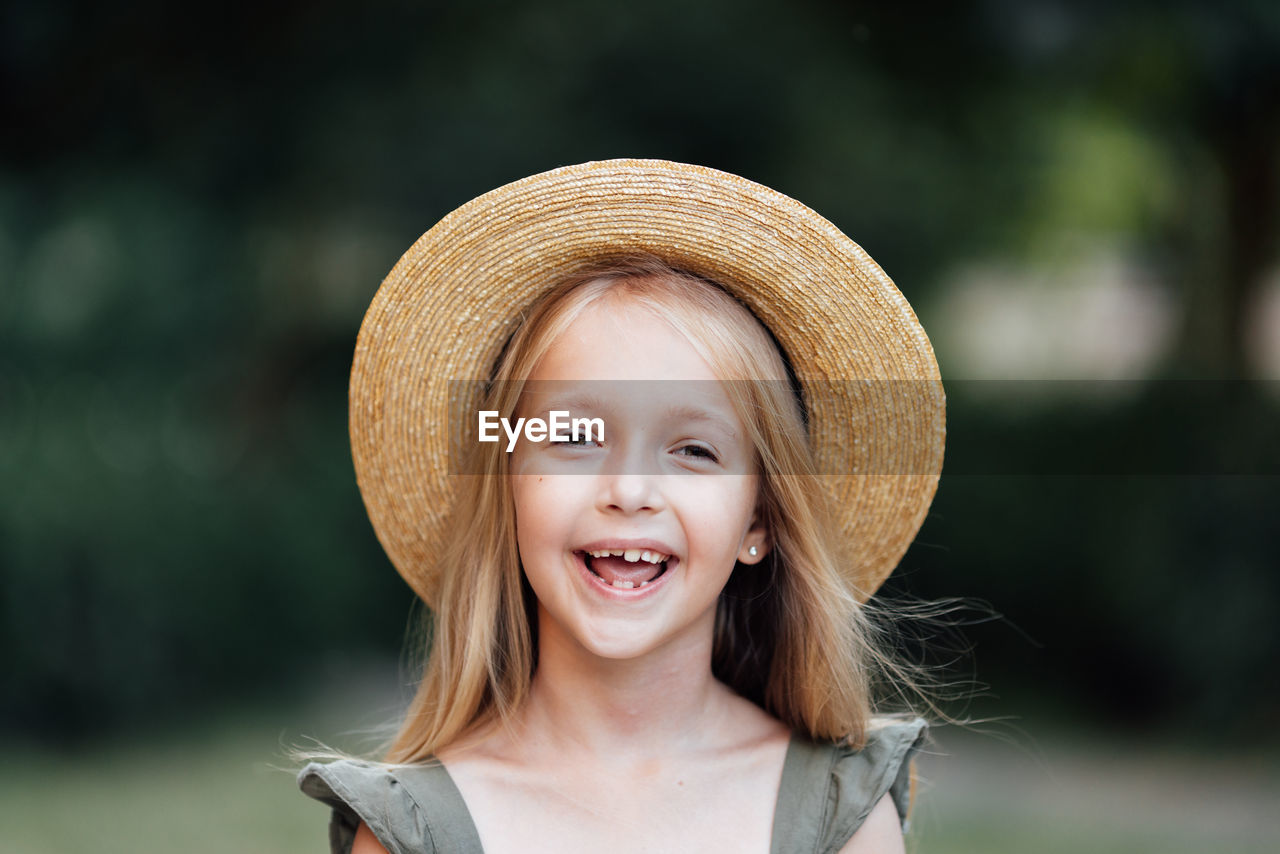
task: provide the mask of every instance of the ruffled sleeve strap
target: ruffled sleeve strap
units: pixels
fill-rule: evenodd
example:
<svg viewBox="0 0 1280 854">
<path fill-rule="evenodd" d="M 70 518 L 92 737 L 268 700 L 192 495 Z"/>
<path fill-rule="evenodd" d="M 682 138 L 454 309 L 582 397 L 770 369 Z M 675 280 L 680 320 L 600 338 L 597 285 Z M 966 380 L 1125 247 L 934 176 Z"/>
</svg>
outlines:
<svg viewBox="0 0 1280 854">
<path fill-rule="evenodd" d="M 310 763 L 298 775 L 298 784 L 303 793 L 332 807 L 329 831 L 331 854 L 349 854 L 358 825 L 362 820 L 391 854 L 468 854 L 480 851 L 479 837 L 459 792 L 443 766 L 437 762 L 415 765 L 392 766 L 348 760 L 340 760 L 325 764 Z"/>
<path fill-rule="evenodd" d="M 849 841 L 885 793 L 891 795 L 905 828 L 911 799 L 911 761 L 925 738 L 926 722 L 917 719 L 877 721 L 868 732 L 865 745 L 859 751 L 833 744 L 817 744 L 796 738 L 787 755 L 776 811 L 771 854 L 835 854 Z"/>
<path fill-rule="evenodd" d="M 349 854 L 358 825 L 362 820 L 391 854 L 415 854 L 422 851 L 432 854 L 437 851 L 429 836 L 423 837 L 419 806 L 387 767 L 349 760 L 340 760 L 325 764 L 310 763 L 299 773 L 298 784 L 303 793 L 330 806 L 332 810 L 329 828 L 330 854 Z"/>
</svg>

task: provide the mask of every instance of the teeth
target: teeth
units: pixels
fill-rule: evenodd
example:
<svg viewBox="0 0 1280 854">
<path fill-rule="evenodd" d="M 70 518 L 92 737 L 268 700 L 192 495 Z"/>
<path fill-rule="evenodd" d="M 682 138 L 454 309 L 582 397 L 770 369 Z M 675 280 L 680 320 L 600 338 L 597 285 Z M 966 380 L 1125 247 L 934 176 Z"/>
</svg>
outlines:
<svg viewBox="0 0 1280 854">
<path fill-rule="evenodd" d="M 643 561 L 653 564 L 659 564 L 668 560 L 669 556 L 655 551 L 636 549 L 628 549 L 626 550 L 594 550 L 586 552 L 593 558 L 622 557 L 629 562 Z"/>
<path fill-rule="evenodd" d="M 616 580 L 612 582 L 612 586 L 616 588 L 631 589 L 635 587 L 634 582 L 621 580 Z"/>
</svg>

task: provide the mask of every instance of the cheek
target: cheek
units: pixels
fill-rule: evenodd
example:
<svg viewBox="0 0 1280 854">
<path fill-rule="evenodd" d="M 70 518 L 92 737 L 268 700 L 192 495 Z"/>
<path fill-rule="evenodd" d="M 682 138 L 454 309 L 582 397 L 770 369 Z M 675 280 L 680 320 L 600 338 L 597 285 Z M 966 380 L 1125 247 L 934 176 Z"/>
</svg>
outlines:
<svg viewBox="0 0 1280 854">
<path fill-rule="evenodd" d="M 529 475 L 514 475 L 512 479 L 512 492 L 516 528 L 518 541 L 522 549 L 532 545 L 536 541 L 551 537 L 563 536 L 563 530 L 569 519 L 573 518 L 580 498 L 573 488 L 573 478 L 560 478 L 553 476 Z"/>
<path fill-rule="evenodd" d="M 524 478 L 514 475 L 511 480 L 511 490 L 517 545 L 522 555 L 531 546 L 528 541 L 530 533 L 539 527 L 536 510 L 538 505 L 532 492 L 524 482 Z"/>
<path fill-rule="evenodd" d="M 566 500 L 570 490 L 562 481 L 566 478 L 528 474 L 512 476 L 512 493 L 517 511 L 523 510 L 529 513 L 546 512 L 549 505 Z"/>
<path fill-rule="evenodd" d="M 754 513 L 757 500 L 757 490 L 754 476 L 718 475 L 706 479 L 699 490 L 691 495 L 691 504 L 700 515 L 713 515 L 719 518 L 719 527 L 737 529 L 740 522 L 744 529 L 748 526 Z"/>
<path fill-rule="evenodd" d="M 541 524 L 539 509 L 546 504 L 540 500 L 538 485 L 532 481 L 537 479 L 524 476 L 517 476 L 513 478 L 512 491 L 516 529 L 521 542 L 527 534 Z"/>
</svg>

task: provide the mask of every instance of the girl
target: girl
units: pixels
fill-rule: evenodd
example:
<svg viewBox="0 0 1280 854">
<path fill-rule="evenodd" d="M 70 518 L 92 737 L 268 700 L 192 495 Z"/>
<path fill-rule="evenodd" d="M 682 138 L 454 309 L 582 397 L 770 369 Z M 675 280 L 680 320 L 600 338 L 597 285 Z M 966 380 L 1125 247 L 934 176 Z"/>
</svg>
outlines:
<svg viewBox="0 0 1280 854">
<path fill-rule="evenodd" d="M 817 214 L 769 189 L 714 170 L 657 161 L 609 161 L 556 170 L 498 189 L 450 214 L 413 246 L 380 288 L 360 333 L 351 384 L 352 454 L 369 515 L 393 563 L 434 612 L 429 657 L 418 691 L 383 763 L 343 760 L 307 766 L 298 777 L 304 792 L 333 806 L 331 846 L 342 852 L 902 851 L 912 756 L 922 737 L 923 721 L 872 717 L 876 676 L 897 672 L 873 645 L 862 603 L 899 560 L 927 511 L 942 461 L 943 401 L 931 348 L 906 302 L 870 258 Z"/>
</svg>

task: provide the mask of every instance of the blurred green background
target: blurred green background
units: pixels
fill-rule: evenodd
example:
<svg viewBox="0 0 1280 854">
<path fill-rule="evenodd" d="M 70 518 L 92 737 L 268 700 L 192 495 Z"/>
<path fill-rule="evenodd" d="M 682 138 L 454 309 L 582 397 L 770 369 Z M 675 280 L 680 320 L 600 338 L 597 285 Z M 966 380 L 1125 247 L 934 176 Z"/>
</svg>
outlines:
<svg viewBox="0 0 1280 854">
<path fill-rule="evenodd" d="M 1280 795 L 1280 573 L 1280 7 L 1268 2 L 856 2 L 434 3 L 102 4 L 6 0 L 0 8 L 0 646 L 0 849 L 23 852 L 145 850 L 323 851 L 324 811 L 294 793 L 280 750 L 309 735 L 359 746 L 346 732 L 390 719 L 407 676 L 396 667 L 413 600 L 384 557 L 363 514 L 346 447 L 345 386 L 357 326 L 377 284 L 411 242 L 450 209 L 504 182 L 559 165 L 618 156 L 666 157 L 734 171 L 801 199 L 859 241 L 898 282 L 934 339 L 950 399 L 948 460 L 934 509 L 885 595 L 971 601 L 950 633 L 914 628 L 957 683 L 986 685 L 953 713 L 998 722 L 940 734 L 912 832 L 916 851 L 1272 851 L 1280 836 L 1266 821 Z"/>
</svg>

